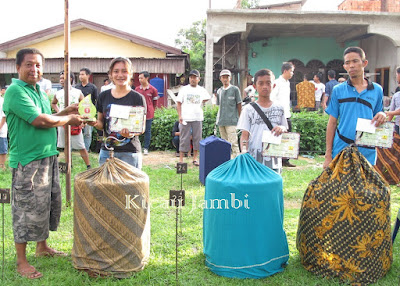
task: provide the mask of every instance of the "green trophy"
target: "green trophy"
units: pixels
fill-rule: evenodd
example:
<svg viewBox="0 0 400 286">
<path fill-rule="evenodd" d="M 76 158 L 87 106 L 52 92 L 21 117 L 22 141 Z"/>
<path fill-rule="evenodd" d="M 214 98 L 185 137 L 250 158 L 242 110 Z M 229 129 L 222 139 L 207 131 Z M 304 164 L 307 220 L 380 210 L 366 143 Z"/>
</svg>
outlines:
<svg viewBox="0 0 400 286">
<path fill-rule="evenodd" d="M 79 104 L 78 109 L 79 114 L 85 117 L 84 121 L 96 121 L 95 115 L 96 117 L 96 108 L 92 102 L 91 98 L 91 94 L 89 94 L 82 100 L 81 100 Z"/>
</svg>

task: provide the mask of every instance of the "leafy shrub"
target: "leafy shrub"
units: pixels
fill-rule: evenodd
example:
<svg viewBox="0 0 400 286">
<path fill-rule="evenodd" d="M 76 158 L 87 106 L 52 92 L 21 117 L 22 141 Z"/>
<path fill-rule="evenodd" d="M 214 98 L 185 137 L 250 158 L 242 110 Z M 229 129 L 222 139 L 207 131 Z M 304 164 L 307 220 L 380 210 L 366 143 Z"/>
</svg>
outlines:
<svg viewBox="0 0 400 286">
<path fill-rule="evenodd" d="M 300 153 L 313 153 L 324 154 L 326 146 L 326 128 L 329 116 L 324 113 L 324 114 L 316 112 L 304 111 L 297 113 L 292 113 L 291 122 L 292 120 L 292 132 L 300 133 Z"/>
<path fill-rule="evenodd" d="M 300 153 L 314 153 L 323 154 L 325 151 L 325 134 L 327 122 L 329 117 L 325 114 L 315 112 L 304 111 L 297 113 L 292 113 L 292 132 L 296 132 L 300 133 Z M 152 125 L 152 135 L 150 147 L 151 150 L 168 150 L 173 149 L 171 132 L 175 122 L 178 120 L 178 116 L 176 108 L 159 108 L 155 110 L 154 119 Z M 218 106 L 207 105 L 203 108 L 204 112 L 204 117 L 202 134 L 202 138 L 205 138 L 214 134 L 215 123 L 218 110 Z M 140 138 L 143 144 L 143 134 Z M 220 136 L 218 131 L 217 127 L 217 136 Z"/>
<path fill-rule="evenodd" d="M 178 120 L 178 114 L 176 108 L 159 108 L 155 110 L 155 112 L 151 130 L 152 134 L 150 149 L 155 150 L 164 150 L 173 149 L 172 142 L 172 137 L 171 133 L 175 122 Z M 209 105 L 206 105 L 203 110 L 204 110 L 204 117 L 202 133 L 203 138 L 207 137 L 214 134 L 214 128 L 216 117 L 218 111 L 218 107 Z M 143 140 L 144 136 L 141 136 L 141 142 Z"/>
</svg>

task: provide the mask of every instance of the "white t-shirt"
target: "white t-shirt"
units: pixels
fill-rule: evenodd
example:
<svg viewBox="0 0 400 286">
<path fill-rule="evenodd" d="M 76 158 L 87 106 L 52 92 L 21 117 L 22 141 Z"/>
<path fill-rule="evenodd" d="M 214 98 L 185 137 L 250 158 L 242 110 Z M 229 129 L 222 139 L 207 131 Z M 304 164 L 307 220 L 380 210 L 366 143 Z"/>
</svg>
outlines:
<svg viewBox="0 0 400 286">
<path fill-rule="evenodd" d="M 46 90 L 51 90 L 52 88 L 52 84 L 50 80 L 43 78 L 38 82 L 38 83 L 42 91 L 46 92 Z"/>
<path fill-rule="evenodd" d="M 290 106 L 290 84 L 289 80 L 284 79 L 282 75 L 280 75 L 279 78 L 274 81 L 273 85 L 273 89 L 270 96 L 271 100 L 275 103 L 281 105 L 284 109 L 285 114 L 285 118 L 289 118 L 291 117 Z"/>
<path fill-rule="evenodd" d="M 176 101 L 182 103 L 181 108 L 181 116 L 184 121 L 203 121 L 203 116 L 202 101 L 211 99 L 211 97 L 204 87 L 199 86 L 193 87 L 191 85 L 187 85 L 182 87 L 179 91 Z"/>
<path fill-rule="evenodd" d="M 282 166 L 282 162 L 281 158 L 277 158 L 265 157 L 262 154 L 262 136 L 264 130 L 269 130 L 266 124 L 251 104 L 249 104 L 244 107 L 242 111 L 237 125 L 237 129 L 247 131 L 251 134 L 249 135 L 248 150 L 249 154 L 253 157 L 259 162 L 272 169 L 280 169 Z M 282 106 L 273 103 L 269 108 L 260 107 L 270 121 L 273 127 L 278 126 L 284 126 L 288 129 L 287 121 L 284 115 L 284 110 Z"/>
<path fill-rule="evenodd" d="M 69 99 L 70 103 L 68 105 L 75 103 L 79 103 L 79 99 L 82 94 L 82 96 L 83 98 L 83 94 L 80 90 L 73 87 L 71 87 L 69 94 Z M 64 99 L 64 89 L 61 89 L 56 92 L 55 96 L 58 101 L 58 105 L 60 110 L 62 110 L 65 108 Z"/>
<path fill-rule="evenodd" d="M 252 97 L 254 97 L 256 93 L 256 90 L 253 85 L 251 85 L 247 86 L 244 90 L 244 92 L 245 92 L 247 96 Z"/>
<path fill-rule="evenodd" d="M 0 130 L 0 137 L 5 138 L 7 137 L 7 131 L 8 131 L 7 127 L 7 123 L 6 122 Z M 4 117 L 6 117 L 3 111 L 3 105 L 4 101 L 3 97 L 0 96 L 0 120 Z"/>
<path fill-rule="evenodd" d="M 313 81 L 309 81 L 312 82 L 315 86 L 315 101 L 321 101 L 322 94 L 325 93 L 325 86 L 324 84 L 320 82 L 321 83 L 317 83 Z"/>
<path fill-rule="evenodd" d="M 113 82 L 109 83 L 109 84 L 104 86 L 104 85 L 101 87 L 100 92 L 101 92 L 111 89 L 115 86 Z"/>
</svg>

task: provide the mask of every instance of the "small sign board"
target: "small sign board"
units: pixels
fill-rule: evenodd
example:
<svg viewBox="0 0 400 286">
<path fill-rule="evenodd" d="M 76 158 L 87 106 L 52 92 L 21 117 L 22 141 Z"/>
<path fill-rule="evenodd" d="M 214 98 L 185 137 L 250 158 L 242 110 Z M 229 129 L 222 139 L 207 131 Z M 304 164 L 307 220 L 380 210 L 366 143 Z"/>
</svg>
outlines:
<svg viewBox="0 0 400 286">
<path fill-rule="evenodd" d="M 187 173 L 187 163 L 182 163 L 178 162 L 176 167 L 177 171 L 177 174 L 183 174 Z"/>
<path fill-rule="evenodd" d="M 10 189 L 0 189 L 0 203 L 5 204 L 10 204 L 11 200 L 10 199 Z"/>
<path fill-rule="evenodd" d="M 65 174 L 67 173 L 68 168 L 68 164 L 63 162 L 59 162 L 59 172 Z"/>
<path fill-rule="evenodd" d="M 185 190 L 170 190 L 169 195 L 169 206 L 171 206 L 180 207 L 185 206 Z"/>
</svg>

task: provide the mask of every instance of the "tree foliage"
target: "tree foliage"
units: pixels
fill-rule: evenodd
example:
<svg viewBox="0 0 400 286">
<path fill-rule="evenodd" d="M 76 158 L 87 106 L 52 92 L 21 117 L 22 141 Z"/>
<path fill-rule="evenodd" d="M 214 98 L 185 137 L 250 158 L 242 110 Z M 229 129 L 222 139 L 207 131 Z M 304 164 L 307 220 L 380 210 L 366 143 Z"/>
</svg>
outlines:
<svg viewBox="0 0 400 286">
<path fill-rule="evenodd" d="M 190 55 L 190 61 L 191 69 L 197 69 L 201 71 L 205 71 L 205 46 L 206 24 L 206 20 L 203 20 L 194 22 L 190 28 L 186 29 L 180 29 L 178 33 L 178 37 L 175 41 L 176 45 L 184 51 Z"/>
<path fill-rule="evenodd" d="M 254 8 L 258 7 L 259 3 L 259 0 L 242 0 L 241 3 L 241 8 Z"/>
</svg>

